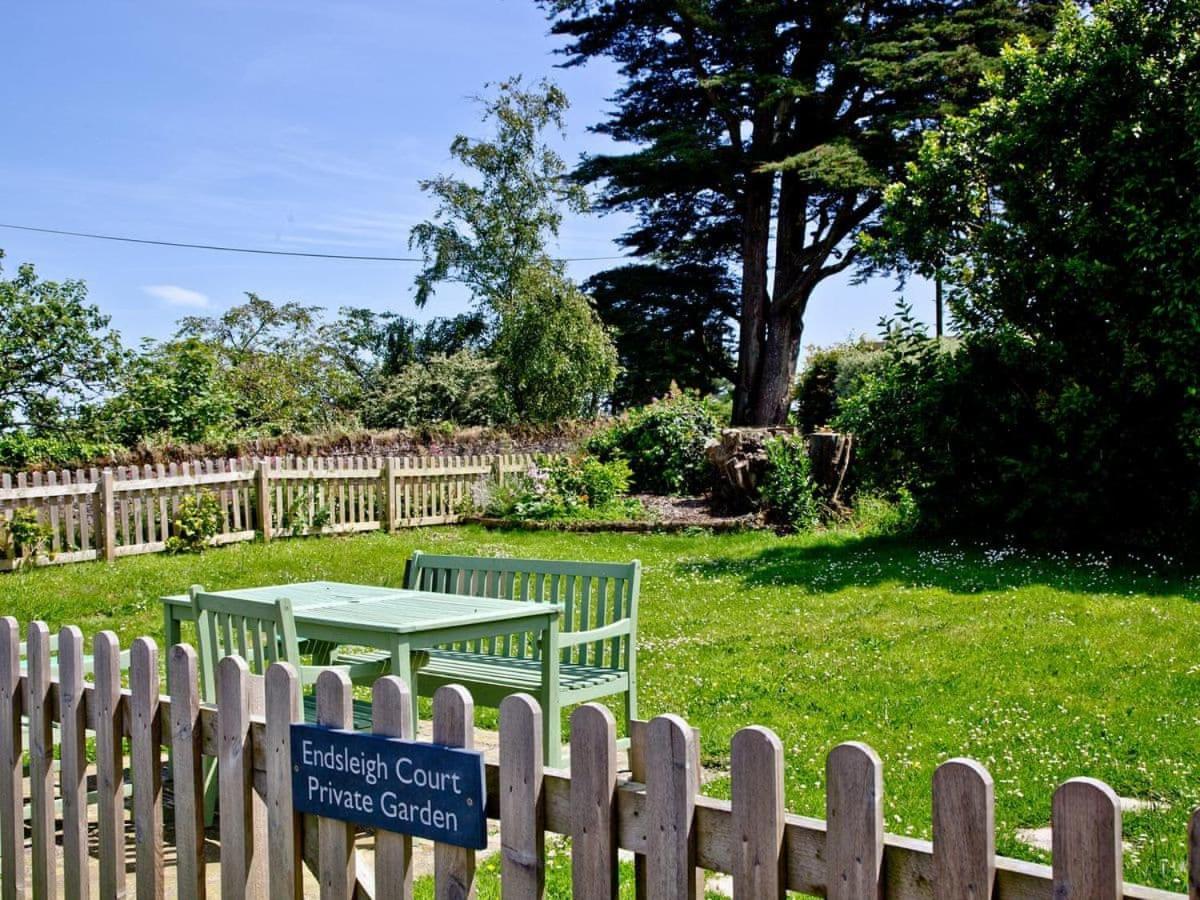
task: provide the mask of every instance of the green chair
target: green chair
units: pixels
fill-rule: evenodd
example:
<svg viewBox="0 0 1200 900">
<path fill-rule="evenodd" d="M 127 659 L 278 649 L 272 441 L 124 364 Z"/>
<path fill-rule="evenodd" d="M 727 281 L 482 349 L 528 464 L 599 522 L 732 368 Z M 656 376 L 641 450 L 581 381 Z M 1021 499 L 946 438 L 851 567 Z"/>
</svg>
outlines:
<svg viewBox="0 0 1200 900">
<path fill-rule="evenodd" d="M 568 706 L 613 695 L 623 695 L 626 725 L 637 717 L 637 675 L 636 662 L 637 606 L 640 583 L 640 561 L 625 564 L 433 555 L 415 551 L 408 566 L 407 587 L 414 590 L 493 597 L 530 602 L 554 602 L 564 607 L 556 644 L 546 649 L 523 633 L 451 645 L 432 650 L 417 679 L 419 694 L 428 695 L 444 684 L 463 684 L 482 705 L 497 706 L 509 694 L 526 691 L 538 699 L 543 709 L 545 763 L 556 767 L 561 761 L 561 710 Z M 540 660 L 543 652 L 559 653 L 558 686 L 544 684 Z M 628 746 L 628 736 L 620 744 Z"/>
<path fill-rule="evenodd" d="M 216 683 L 218 663 L 223 657 L 236 655 L 245 660 L 251 673 L 259 684 L 272 662 L 289 662 L 296 668 L 303 688 L 314 686 L 320 673 L 329 669 L 341 670 L 351 678 L 365 677 L 365 673 L 350 665 L 311 665 L 303 663 L 290 600 L 283 598 L 270 602 L 256 602 L 204 593 L 203 588 L 193 587 L 190 592 L 193 614 L 197 630 L 197 649 L 201 697 L 207 703 L 217 702 Z M 217 800 L 216 767 L 213 760 L 206 760 L 205 814 L 207 823 L 211 824 Z M 353 700 L 353 724 L 356 729 L 370 729 L 372 722 L 371 704 L 367 701 Z M 316 722 L 316 698 L 312 691 L 303 691 L 303 710 L 306 721 Z M 366 668 L 373 672 L 379 667 L 369 662 Z"/>
</svg>

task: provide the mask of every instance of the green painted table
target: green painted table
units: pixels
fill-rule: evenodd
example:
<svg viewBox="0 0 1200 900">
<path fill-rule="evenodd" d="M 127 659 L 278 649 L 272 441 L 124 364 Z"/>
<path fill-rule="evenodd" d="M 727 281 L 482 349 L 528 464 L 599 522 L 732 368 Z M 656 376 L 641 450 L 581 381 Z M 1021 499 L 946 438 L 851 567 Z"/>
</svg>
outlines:
<svg viewBox="0 0 1200 900">
<path fill-rule="evenodd" d="M 560 606 L 553 603 L 529 602 L 332 582 L 311 582 L 213 592 L 214 596 L 271 602 L 285 597 L 291 601 L 299 638 L 388 651 L 391 655 L 391 670 L 409 684 L 415 700 L 418 672 L 412 661 L 414 652 L 449 643 L 523 632 L 536 634 L 545 646 L 557 646 Z M 181 641 L 181 623 L 193 620 L 190 597 L 186 594 L 161 597 L 164 607 L 164 634 L 168 648 Z M 557 684 L 559 653 L 542 653 L 543 683 Z M 417 702 L 412 703 L 415 718 Z"/>
</svg>

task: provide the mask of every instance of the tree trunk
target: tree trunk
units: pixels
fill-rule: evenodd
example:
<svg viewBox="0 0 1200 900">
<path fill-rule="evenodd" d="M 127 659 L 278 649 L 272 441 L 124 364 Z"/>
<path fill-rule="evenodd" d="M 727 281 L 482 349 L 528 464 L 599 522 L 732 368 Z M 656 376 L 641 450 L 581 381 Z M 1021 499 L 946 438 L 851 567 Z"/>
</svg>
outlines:
<svg viewBox="0 0 1200 900">
<path fill-rule="evenodd" d="M 779 309 L 777 305 L 771 309 L 768 319 L 767 338 L 761 361 L 761 371 L 751 411 L 750 425 L 760 427 L 786 424 L 790 409 L 792 388 L 794 383 L 803 330 L 803 314 L 806 304 L 802 303 L 785 310 Z"/>
<path fill-rule="evenodd" d="M 751 176 L 746 189 L 743 238 L 741 301 L 741 311 L 739 319 L 739 347 L 737 377 L 734 394 L 732 424 L 749 424 L 753 417 L 762 369 L 768 310 L 768 252 L 770 236 L 771 210 L 774 181 L 773 176 Z"/>
</svg>

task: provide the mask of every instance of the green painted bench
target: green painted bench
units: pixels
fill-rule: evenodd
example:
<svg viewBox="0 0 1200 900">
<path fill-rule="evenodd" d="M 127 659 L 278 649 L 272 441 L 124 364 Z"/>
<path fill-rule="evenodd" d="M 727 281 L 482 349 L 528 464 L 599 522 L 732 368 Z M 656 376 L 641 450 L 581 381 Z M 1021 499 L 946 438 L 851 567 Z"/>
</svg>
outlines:
<svg viewBox="0 0 1200 900">
<path fill-rule="evenodd" d="M 431 555 L 416 551 L 409 562 L 406 580 L 408 589 L 560 604 L 563 608 L 559 628 L 549 636 L 550 652 L 558 656 L 558 666 L 552 666 L 548 684 L 542 674 L 541 655 L 544 649 L 524 633 L 435 648 L 417 676 L 419 694 L 429 695 L 444 684 L 463 684 L 482 705 L 496 706 L 510 693 L 525 692 L 537 697 L 543 709 L 544 751 L 547 766 L 561 764 L 561 712 L 564 707 L 612 695 L 624 695 L 625 731 L 637 716 L 636 646 L 640 561 L 626 564 Z"/>
</svg>

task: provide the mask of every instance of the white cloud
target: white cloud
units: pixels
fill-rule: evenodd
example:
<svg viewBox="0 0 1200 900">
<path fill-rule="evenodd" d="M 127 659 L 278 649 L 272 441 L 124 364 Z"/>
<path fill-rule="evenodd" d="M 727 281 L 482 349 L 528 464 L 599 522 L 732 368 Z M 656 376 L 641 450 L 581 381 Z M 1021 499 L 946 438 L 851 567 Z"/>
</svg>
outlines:
<svg viewBox="0 0 1200 900">
<path fill-rule="evenodd" d="M 146 286 L 142 289 L 148 294 L 163 301 L 171 306 L 197 308 L 207 308 L 210 304 L 209 298 L 205 294 L 176 285 L 164 284 Z"/>
</svg>

